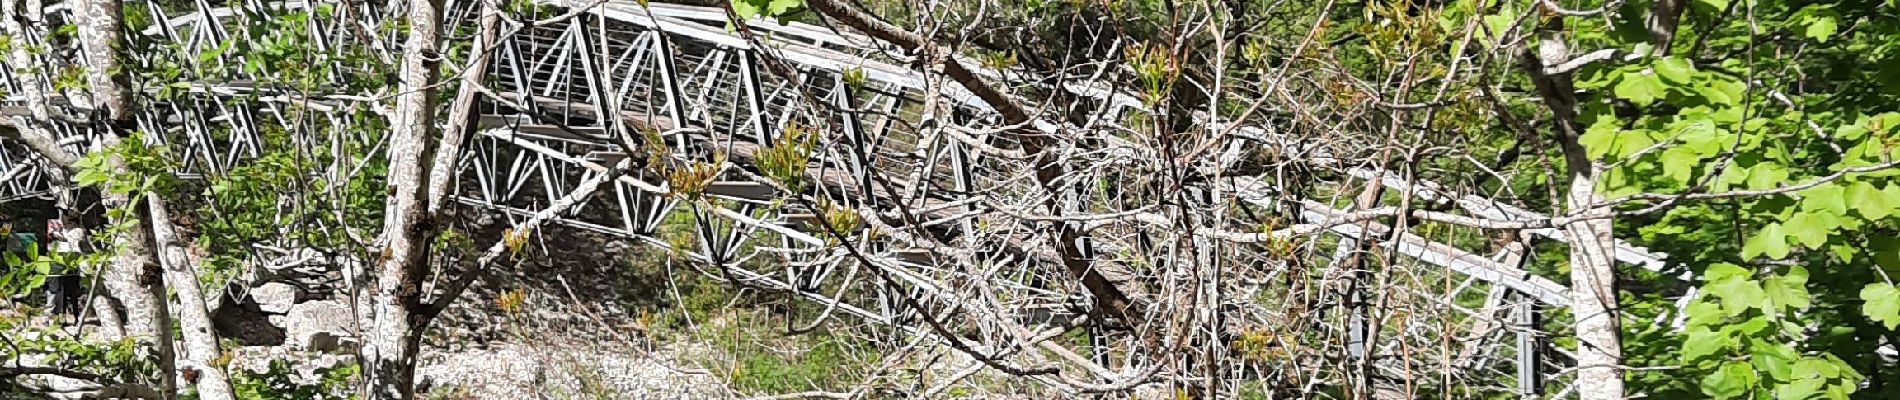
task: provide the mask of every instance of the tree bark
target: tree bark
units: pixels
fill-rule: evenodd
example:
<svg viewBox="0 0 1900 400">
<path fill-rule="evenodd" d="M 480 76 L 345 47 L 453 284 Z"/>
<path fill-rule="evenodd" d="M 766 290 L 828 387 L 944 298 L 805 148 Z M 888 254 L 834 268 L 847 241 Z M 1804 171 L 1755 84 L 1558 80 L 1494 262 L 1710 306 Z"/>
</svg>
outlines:
<svg viewBox="0 0 1900 400">
<path fill-rule="evenodd" d="M 479 30 L 472 44 L 468 63 L 461 74 L 461 87 L 451 105 L 449 117 L 443 130 L 441 143 L 435 154 L 434 162 L 429 174 L 428 211 L 431 215 L 438 215 L 446 205 L 445 199 L 456 178 L 456 172 L 462 150 L 480 117 L 474 110 L 479 92 L 475 89 L 481 86 L 493 53 L 487 49 L 495 45 L 499 33 L 500 13 L 489 1 L 478 1 L 480 11 Z"/>
<path fill-rule="evenodd" d="M 425 169 L 432 147 L 430 139 L 436 112 L 434 83 L 439 75 L 438 66 L 442 56 L 438 49 L 442 0 L 411 0 L 407 2 L 410 32 L 404 46 L 399 91 L 394 112 L 389 152 L 388 194 L 381 239 L 382 249 L 374 268 L 356 282 L 360 317 L 366 317 L 360 354 L 365 374 L 363 397 L 368 400 L 413 398 L 413 372 L 423 324 L 416 318 L 421 307 L 420 286 L 427 264 L 427 215 Z M 367 304 L 363 295 L 368 290 Z"/>
<path fill-rule="evenodd" d="M 1620 322 L 1615 287 L 1613 219 L 1607 218 L 1580 220 L 1563 225 L 1564 233 L 1570 238 L 1569 255 L 1571 282 L 1571 303 L 1578 346 L 1576 357 L 1578 368 L 1575 384 L 1581 400 L 1619 400 L 1625 397 L 1621 365 Z M 1596 212 L 1603 199 L 1597 190 L 1601 166 L 1590 160 L 1579 140 L 1583 130 L 1576 118 L 1577 105 L 1571 78 L 1568 73 L 1545 75 L 1543 67 L 1568 62 L 1569 50 L 1562 38 L 1563 16 L 1554 16 L 1538 30 L 1538 54 L 1532 55 L 1529 49 L 1520 49 L 1520 61 L 1529 72 L 1545 102 L 1552 112 L 1569 179 L 1566 195 L 1566 211 L 1572 217 Z"/>
<path fill-rule="evenodd" d="M 134 99 L 131 95 L 129 76 L 119 63 L 119 54 L 122 49 L 123 9 L 120 0 L 85 0 L 80 8 L 77 35 L 85 62 L 85 74 L 89 84 L 88 103 L 95 107 L 92 119 L 107 130 L 95 145 L 97 149 L 110 149 L 118 147 L 125 135 L 134 125 Z M 163 285 L 162 269 L 154 259 L 147 243 L 151 243 L 150 232 L 143 227 L 135 227 L 115 241 L 116 255 L 105 273 L 109 290 L 123 307 L 128 336 L 152 340 L 155 346 L 165 393 L 175 396 L 174 363 L 166 290 Z M 102 200 L 107 207 L 137 212 L 138 200 L 129 195 L 103 190 Z M 124 177 L 130 173 L 122 158 L 115 156 L 106 161 L 114 176 Z M 127 221 L 124 213 L 118 218 L 113 218 L 115 226 Z"/>
<path fill-rule="evenodd" d="M 127 230 L 114 239 L 112 260 L 103 273 L 105 283 L 112 296 L 123 308 L 126 336 L 142 341 L 151 341 L 160 369 L 163 391 L 169 395 L 175 395 L 175 360 L 171 334 L 167 295 L 162 276 L 162 269 L 153 257 L 151 231 L 135 217 L 120 216 L 108 219 L 113 226 L 130 226 Z M 126 194 L 107 193 L 102 196 L 102 203 L 109 209 L 120 209 L 136 215 L 143 214 L 139 200 Z M 124 163 L 115 156 L 109 162 L 110 168 L 123 172 Z M 119 140 L 107 137 L 105 147 L 115 146 Z"/>
<path fill-rule="evenodd" d="M 78 36 L 86 63 L 85 73 L 90 86 L 89 101 L 108 123 L 114 124 L 115 130 L 130 129 L 136 101 L 131 94 L 129 75 L 119 68 L 119 53 L 122 49 L 123 11 L 121 0 L 86 0 L 79 12 Z"/>
<path fill-rule="evenodd" d="M 1683 0 L 1658 0 L 1652 5 L 1651 13 L 1646 20 L 1646 27 L 1651 35 L 1653 48 L 1653 55 L 1660 57 L 1668 55 L 1672 47 L 1679 25 L 1679 21 L 1684 8 Z"/>
<path fill-rule="evenodd" d="M 186 250 L 185 245 L 171 219 L 167 205 L 157 194 L 147 194 L 146 198 L 147 214 L 146 222 L 152 231 L 153 247 L 162 250 L 167 286 L 177 294 L 179 308 L 178 313 L 179 323 L 183 332 L 184 358 L 192 369 L 198 372 L 196 382 L 186 382 L 196 385 L 200 400 L 234 400 L 231 386 L 222 368 L 212 364 L 221 354 L 216 333 L 213 329 L 205 298 L 198 284 L 198 278 Z"/>
</svg>

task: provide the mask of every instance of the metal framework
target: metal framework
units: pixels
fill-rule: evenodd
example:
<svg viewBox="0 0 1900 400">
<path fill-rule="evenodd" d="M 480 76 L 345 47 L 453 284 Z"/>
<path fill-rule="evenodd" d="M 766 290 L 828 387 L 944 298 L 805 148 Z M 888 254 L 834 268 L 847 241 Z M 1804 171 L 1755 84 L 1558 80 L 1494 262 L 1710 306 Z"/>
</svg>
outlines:
<svg viewBox="0 0 1900 400">
<path fill-rule="evenodd" d="M 490 80 L 496 98 L 483 102 L 479 131 L 463 156 L 456 202 L 524 219 L 630 156 L 620 140 L 636 130 L 664 131 L 675 163 L 706 161 L 719 154 L 736 166 L 705 189 L 712 202 L 683 202 L 663 176 L 628 174 L 554 223 L 675 250 L 742 283 L 786 291 L 868 322 L 890 325 L 907 334 L 918 312 L 904 297 L 940 316 L 962 314 L 1032 325 L 1051 321 L 1075 289 L 1022 278 L 1061 268 L 1035 249 L 1018 253 L 973 251 L 1034 236 L 991 238 L 975 234 L 987 207 L 963 195 L 1001 187 L 996 169 L 1011 165 L 924 123 L 930 118 L 955 118 L 970 125 L 998 125 L 988 106 L 960 88 L 902 67 L 873 40 L 806 24 L 752 23 L 761 40 L 729 32 L 723 10 L 672 5 L 538 0 L 552 6 L 594 6 L 575 18 L 520 27 L 494 49 Z M 139 120 L 149 142 L 168 145 L 181 161 L 180 177 L 220 176 L 261 155 L 272 126 L 321 123 L 342 128 L 359 124 L 337 110 L 370 107 L 373 97 L 299 95 L 299 91 L 228 82 L 183 86 L 184 94 L 151 103 Z M 1387 226 L 1355 223 L 1327 225 L 1343 241 L 1372 240 L 1421 264 L 1441 267 L 1461 282 L 1447 297 L 1469 290 L 1486 298 L 1484 309 L 1468 310 L 1479 340 L 1462 354 L 1473 366 L 1490 357 L 1514 357 L 1519 392 L 1536 393 L 1547 383 L 1537 372 L 1562 363 L 1542 359 L 1547 335 L 1539 332 L 1540 313 L 1566 305 L 1566 287 L 1522 270 L 1518 265 L 1408 233 L 1386 243 Z M 812 154 L 813 197 L 881 216 L 912 212 L 915 224 L 947 232 L 945 244 L 894 235 L 868 245 L 866 258 L 891 274 L 894 286 L 869 278 L 857 259 L 834 247 L 811 223 L 824 212 L 780 203 L 778 189 L 745 177 L 761 149 L 774 143 L 788 129 L 821 129 L 830 132 Z M 212 8 L 200 1 L 201 12 L 159 18 L 137 34 L 199 54 L 226 42 L 242 22 L 309 8 L 310 4 L 246 2 L 243 8 Z M 1260 180 L 1237 178 L 1190 190 L 1230 194 L 1246 203 L 1319 223 L 1347 213 L 1317 201 L 1287 198 Z M 10 145 L 0 147 L 0 201 L 48 195 L 49 179 L 36 157 Z M 1361 179 L 1377 179 L 1429 201 L 1449 201 L 1474 215 L 1497 219 L 1543 218 L 1531 212 L 1479 197 L 1446 195 L 1433 186 L 1371 171 L 1353 171 Z M 10 65 L 0 73 L 8 94 L 7 116 L 31 115 L 24 96 L 35 85 L 60 110 L 81 110 L 46 80 L 19 73 L 29 66 Z M 353 46 L 361 27 L 320 18 L 305 18 L 302 33 L 321 46 Z M 1114 124 L 1140 102 L 1111 92 L 1074 85 L 1066 89 L 1108 105 L 1087 124 Z M 48 124 L 75 153 L 88 147 L 88 130 L 70 123 Z M 1619 243 L 1618 260 L 1661 271 L 1662 257 Z M 360 3 L 323 4 L 370 19 L 393 13 Z M 452 26 L 474 26 L 474 14 L 465 2 L 449 7 Z M 1011 343 L 1020 327 L 981 327 L 976 334 Z M 1099 157 L 1139 160 L 1139 150 L 1111 145 Z M 793 79 L 768 73 L 768 59 L 785 62 L 798 73 Z M 218 55 L 202 62 L 242 65 L 234 56 Z M 1095 254 L 1114 254 L 1108 244 L 1091 243 Z M 1563 241 L 1558 230 L 1538 230 L 1531 233 Z M 1487 346 L 1509 332 L 1513 346 Z M 326 76 L 327 84 L 342 85 L 351 76 Z M 682 245 L 679 229 L 691 229 L 690 247 Z M 68 11 L 53 7 L 48 18 L 65 19 Z M 48 66 L 64 63 L 51 54 L 41 56 Z M 1037 128 L 1054 131 L 1062 126 L 1043 120 Z M 368 45 L 395 49 L 395 41 Z M 971 302 L 983 296 L 1008 301 Z"/>
</svg>

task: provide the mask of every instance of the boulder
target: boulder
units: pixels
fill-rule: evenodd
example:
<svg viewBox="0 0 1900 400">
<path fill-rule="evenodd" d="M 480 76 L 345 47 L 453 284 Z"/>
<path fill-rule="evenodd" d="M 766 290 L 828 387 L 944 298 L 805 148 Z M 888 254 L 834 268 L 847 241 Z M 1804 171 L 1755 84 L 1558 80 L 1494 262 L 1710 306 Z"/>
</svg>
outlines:
<svg viewBox="0 0 1900 400">
<path fill-rule="evenodd" d="M 288 313 L 296 303 L 299 289 L 291 285 L 278 282 L 269 282 L 251 289 L 249 295 L 263 313 L 280 314 Z"/>
<path fill-rule="evenodd" d="M 350 347 L 354 344 L 352 315 L 350 309 L 339 301 L 324 300 L 301 303 L 292 306 L 283 320 L 291 344 L 299 349 L 308 351 L 345 353 L 353 351 Z"/>
</svg>

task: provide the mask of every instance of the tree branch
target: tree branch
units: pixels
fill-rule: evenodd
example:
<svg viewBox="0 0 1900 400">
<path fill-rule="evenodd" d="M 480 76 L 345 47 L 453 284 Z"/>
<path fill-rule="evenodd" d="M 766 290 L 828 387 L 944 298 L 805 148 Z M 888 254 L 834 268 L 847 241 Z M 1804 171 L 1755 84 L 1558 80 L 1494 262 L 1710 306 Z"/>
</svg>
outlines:
<svg viewBox="0 0 1900 400">
<path fill-rule="evenodd" d="M 10 118 L 0 118 L 0 137 L 18 141 L 26 145 L 48 161 L 63 169 L 74 171 L 80 157 L 61 148 L 56 139 L 42 130 L 24 125 Z"/>
<path fill-rule="evenodd" d="M 1034 128 L 1034 118 L 1027 108 L 985 82 L 973 71 L 952 57 L 941 57 L 945 75 L 975 95 L 1003 117 L 1005 124 L 1020 126 L 1008 132 L 1020 140 L 1025 154 L 1032 156 L 1037 182 L 1046 191 L 1052 194 L 1061 193 L 1060 180 L 1064 169 L 1054 152 L 1045 151 L 1052 140 L 1051 136 Z M 1058 223 L 1052 241 L 1064 267 L 1092 293 L 1103 309 L 1129 323 L 1146 320 L 1141 306 L 1136 305 L 1124 285 L 1109 276 L 1124 276 L 1114 271 L 1103 271 L 1114 267 L 1109 265 L 1095 265 L 1078 245 L 1083 235 L 1075 225 Z M 928 60 L 937 59 L 942 50 L 925 37 L 912 33 L 853 7 L 842 0 L 808 0 L 807 5 L 822 15 L 881 40 L 893 43 Z M 1044 200 L 1045 206 L 1058 214 L 1061 209 L 1057 196 L 1051 195 Z"/>
</svg>

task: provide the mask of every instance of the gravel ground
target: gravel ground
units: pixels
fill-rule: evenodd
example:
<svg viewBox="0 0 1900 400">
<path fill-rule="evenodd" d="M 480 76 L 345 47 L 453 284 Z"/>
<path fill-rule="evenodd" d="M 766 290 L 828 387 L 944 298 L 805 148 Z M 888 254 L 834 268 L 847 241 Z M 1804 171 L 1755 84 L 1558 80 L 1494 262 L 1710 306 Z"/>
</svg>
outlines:
<svg viewBox="0 0 1900 400">
<path fill-rule="evenodd" d="M 704 374 L 689 374 L 670 367 L 659 355 L 649 357 L 621 352 L 600 352 L 577 349 L 544 349 L 509 343 L 486 349 L 449 352 L 439 351 L 426 354 L 417 372 L 419 380 L 435 398 L 506 399 L 574 399 L 729 398 L 718 379 Z"/>
</svg>

